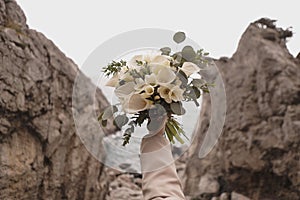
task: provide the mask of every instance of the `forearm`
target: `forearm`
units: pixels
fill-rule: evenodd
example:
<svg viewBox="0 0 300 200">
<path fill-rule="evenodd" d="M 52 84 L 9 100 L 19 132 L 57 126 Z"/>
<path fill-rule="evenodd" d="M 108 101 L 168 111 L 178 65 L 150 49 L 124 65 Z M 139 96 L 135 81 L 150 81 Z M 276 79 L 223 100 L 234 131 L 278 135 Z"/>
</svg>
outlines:
<svg viewBox="0 0 300 200">
<path fill-rule="evenodd" d="M 171 146 L 169 141 L 161 134 L 157 134 L 149 137 L 143 137 L 141 145 L 141 163 L 143 176 L 142 180 L 142 184 L 144 199 L 148 200 L 151 199 L 167 199 L 180 200 L 185 199 L 182 189 L 181 183 L 177 174 L 176 169 L 171 151 Z"/>
</svg>

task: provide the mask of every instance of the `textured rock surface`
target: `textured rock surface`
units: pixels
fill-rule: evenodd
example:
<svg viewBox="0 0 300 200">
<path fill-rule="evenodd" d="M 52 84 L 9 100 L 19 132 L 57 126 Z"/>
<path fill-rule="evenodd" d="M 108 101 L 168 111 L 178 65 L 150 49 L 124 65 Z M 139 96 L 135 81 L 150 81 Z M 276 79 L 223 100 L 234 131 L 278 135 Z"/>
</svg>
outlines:
<svg viewBox="0 0 300 200">
<path fill-rule="evenodd" d="M 73 83 L 78 70 L 75 64 L 60 51 L 42 34 L 28 28 L 24 14 L 13 0 L 0 0 L 0 161 L 0 199 L 141 199 L 141 179 L 138 175 L 122 174 L 106 168 L 88 153 L 75 133 L 71 107 Z M 300 140 L 300 59 L 293 58 L 286 49 L 285 40 L 292 33 L 276 28 L 270 21 L 260 21 L 260 23 L 251 24 L 243 35 L 237 51 L 232 58 L 223 58 L 216 61 L 222 73 L 226 87 L 228 111 L 224 131 L 217 146 L 205 159 L 200 160 L 197 155 L 205 132 L 209 124 L 209 100 L 205 98 L 197 137 L 188 153 L 190 157 L 184 173 L 186 156 L 177 161 L 179 177 L 184 177 L 186 195 L 195 196 L 187 199 L 248 199 L 245 195 L 254 199 L 300 199 L 300 168 L 299 164 Z M 96 105 L 100 109 L 108 105 L 101 92 L 97 90 Z M 87 88 L 92 84 L 86 79 Z"/>
<path fill-rule="evenodd" d="M 49 40 L 42 34 L 28 28 L 24 14 L 15 1 L 0 0 L 0 112 L 0 199 L 104 199 L 108 187 L 107 176 L 104 170 L 104 166 L 91 156 L 84 147 L 76 134 L 71 110 L 73 83 L 78 71 L 77 66 L 69 59 Z M 108 104 L 101 93 L 97 90 L 96 99 L 97 107 L 102 108 Z M 87 88 L 91 84 L 88 79 L 86 81 Z"/>
<path fill-rule="evenodd" d="M 270 24 L 253 23 L 248 27 L 241 39 L 237 50 L 232 58 L 222 58 L 216 62 L 222 74 L 226 89 L 227 101 L 227 115 L 224 129 L 218 143 L 210 154 L 204 159 L 198 159 L 199 147 L 209 124 L 209 115 L 210 103 L 207 97 L 204 102 L 198 134 L 189 152 L 190 156 L 187 164 L 185 178 L 185 193 L 193 196 L 199 192 L 199 184 L 203 176 L 213 176 L 220 183 L 220 188 L 216 195 L 226 192 L 236 191 L 253 199 L 300 199 L 300 165 L 299 161 L 300 153 L 300 62 L 289 53 L 285 45 L 285 38 L 291 36 L 290 32 L 276 27 L 269 20 Z"/>
</svg>

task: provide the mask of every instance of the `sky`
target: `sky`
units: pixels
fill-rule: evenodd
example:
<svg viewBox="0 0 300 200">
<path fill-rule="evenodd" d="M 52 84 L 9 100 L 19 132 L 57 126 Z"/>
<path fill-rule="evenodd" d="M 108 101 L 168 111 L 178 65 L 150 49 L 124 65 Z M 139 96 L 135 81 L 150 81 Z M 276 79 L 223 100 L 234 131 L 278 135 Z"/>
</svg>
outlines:
<svg viewBox="0 0 300 200">
<path fill-rule="evenodd" d="M 300 52 L 300 25 L 298 5 L 296 0 L 276 1 L 265 0 L 239 1 L 229 0 L 225 1 L 209 0 L 204 1 L 200 0 L 189 0 L 185 1 L 173 0 L 153 0 L 149 1 L 137 0 L 130 0 L 126 1 L 116 0 L 103 1 L 89 0 L 84 1 L 72 0 L 17 0 L 18 4 L 22 7 L 27 17 L 27 22 L 30 28 L 40 31 L 50 39 L 69 57 L 80 67 L 95 48 L 112 37 L 121 33 L 141 28 L 159 28 L 177 31 L 183 31 L 192 39 L 209 52 L 212 57 L 217 58 L 224 56 L 230 57 L 236 50 L 241 35 L 250 23 L 262 17 L 267 17 L 278 20 L 277 25 L 284 28 L 293 27 L 294 35 L 289 41 L 287 45 L 291 53 L 295 56 Z"/>
</svg>

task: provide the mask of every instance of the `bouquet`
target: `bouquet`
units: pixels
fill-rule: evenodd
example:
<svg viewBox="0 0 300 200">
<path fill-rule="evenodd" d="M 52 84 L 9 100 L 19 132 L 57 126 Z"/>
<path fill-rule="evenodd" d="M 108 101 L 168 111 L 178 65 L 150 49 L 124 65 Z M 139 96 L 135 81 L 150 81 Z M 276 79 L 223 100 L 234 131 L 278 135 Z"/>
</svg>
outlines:
<svg viewBox="0 0 300 200">
<path fill-rule="evenodd" d="M 209 93 L 209 87 L 214 85 L 208 83 L 200 77 L 200 71 L 202 67 L 208 65 L 207 53 L 202 49 L 196 51 L 190 46 L 185 46 L 181 51 L 172 53 L 171 48 L 167 47 L 161 48 L 158 54 L 135 55 L 129 62 L 123 60 L 117 61 L 113 61 L 105 67 L 103 71 L 106 76 L 110 78 L 106 85 L 114 88 L 114 92 L 118 99 L 119 103 L 108 107 L 100 114 L 98 119 L 101 123 L 105 127 L 108 119 L 113 118 L 114 123 L 118 128 L 126 127 L 123 136 L 123 146 L 129 143 L 130 138 L 136 126 L 141 126 L 146 120 L 148 130 L 153 131 L 164 125 L 165 134 L 170 141 L 175 144 L 175 139 L 181 143 L 184 143 L 182 136 L 187 138 L 181 124 L 176 120 L 175 116 L 185 115 L 185 110 L 183 106 L 183 101 L 193 101 L 197 107 L 199 105 L 198 101 L 202 93 Z M 182 43 L 185 39 L 185 34 L 182 32 L 177 32 L 172 38 L 177 43 Z"/>
</svg>

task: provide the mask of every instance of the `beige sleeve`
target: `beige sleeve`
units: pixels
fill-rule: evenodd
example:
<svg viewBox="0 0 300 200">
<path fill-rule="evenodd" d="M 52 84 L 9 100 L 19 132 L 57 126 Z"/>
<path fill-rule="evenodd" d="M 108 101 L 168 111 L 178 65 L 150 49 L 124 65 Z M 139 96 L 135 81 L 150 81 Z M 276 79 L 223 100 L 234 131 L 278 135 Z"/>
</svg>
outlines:
<svg viewBox="0 0 300 200">
<path fill-rule="evenodd" d="M 142 185 L 143 195 L 145 200 L 158 200 L 162 199 L 171 200 L 184 200 L 185 198 L 182 190 L 182 186 L 178 176 L 171 151 L 171 145 L 169 141 L 161 134 L 158 134 L 150 136 L 148 135 L 142 139 L 141 148 L 141 164 L 143 176 L 142 181 Z"/>
</svg>

